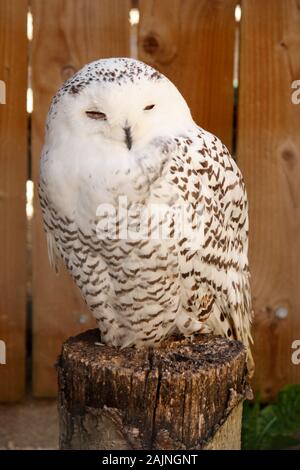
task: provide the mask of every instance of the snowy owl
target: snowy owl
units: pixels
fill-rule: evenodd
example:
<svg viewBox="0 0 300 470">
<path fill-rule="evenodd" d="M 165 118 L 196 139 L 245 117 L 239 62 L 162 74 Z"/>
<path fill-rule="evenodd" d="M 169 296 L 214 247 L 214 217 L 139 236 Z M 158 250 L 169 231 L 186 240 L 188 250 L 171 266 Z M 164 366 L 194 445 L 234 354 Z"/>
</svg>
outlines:
<svg viewBox="0 0 300 470">
<path fill-rule="evenodd" d="M 45 144 L 42 152 L 39 193 L 47 239 L 50 262 L 56 270 L 61 258 L 80 290 L 100 329 L 102 342 L 115 347 L 155 346 L 175 331 L 187 336 L 210 331 L 245 343 L 251 363 L 250 342 L 251 307 L 247 253 L 248 245 L 248 227 L 247 200 L 244 183 L 238 167 L 218 138 L 201 128 L 193 121 L 188 105 L 173 83 L 153 68 L 139 61 L 127 58 L 111 58 L 90 63 L 81 69 L 62 86 L 53 99 L 48 115 Z"/>
</svg>

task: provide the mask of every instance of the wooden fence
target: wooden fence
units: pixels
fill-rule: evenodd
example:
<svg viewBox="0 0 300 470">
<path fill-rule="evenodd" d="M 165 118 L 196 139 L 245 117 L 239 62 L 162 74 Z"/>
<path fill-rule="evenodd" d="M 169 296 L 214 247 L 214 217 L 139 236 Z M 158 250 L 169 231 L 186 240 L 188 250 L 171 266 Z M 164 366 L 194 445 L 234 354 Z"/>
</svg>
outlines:
<svg viewBox="0 0 300 470">
<path fill-rule="evenodd" d="M 237 142 L 237 160 L 244 174 L 250 202 L 250 259 L 255 320 L 254 330 L 255 336 L 256 384 L 265 398 L 270 398 L 286 383 L 300 382 L 300 367 L 291 363 L 292 342 L 300 337 L 300 107 L 291 102 L 292 82 L 300 77 L 300 9 L 299 0 L 242 0 L 242 21 L 237 25 L 234 15 L 237 0 L 0 0 L 0 79 L 6 83 L 6 105 L 0 105 L 0 338 L 6 342 L 6 365 L 0 365 L 0 400 L 15 400 L 24 397 L 26 357 L 32 341 L 32 382 L 34 396 L 50 396 L 56 394 L 56 374 L 53 366 L 63 340 L 69 336 L 94 325 L 68 275 L 63 271 L 58 277 L 49 268 L 38 200 L 34 198 L 34 217 L 30 224 L 26 223 L 25 204 L 25 184 L 29 177 L 37 184 L 40 151 L 43 141 L 45 117 L 51 97 L 62 82 L 83 64 L 101 57 L 130 55 L 133 30 L 128 20 L 130 8 L 139 7 L 140 21 L 137 28 L 138 58 L 156 67 L 174 81 L 190 105 L 195 119 L 201 125 L 216 134 L 231 148 L 233 140 Z M 26 113 L 26 94 L 29 64 L 31 68 L 34 108 L 31 118 Z M 238 37 L 239 77 L 238 97 L 233 92 L 233 66 Z M 30 6 L 33 18 L 33 40 L 28 41 L 26 31 L 27 11 Z M 237 98 L 237 125 L 234 125 L 234 102 Z M 32 316 L 28 311 L 32 298 Z"/>
</svg>

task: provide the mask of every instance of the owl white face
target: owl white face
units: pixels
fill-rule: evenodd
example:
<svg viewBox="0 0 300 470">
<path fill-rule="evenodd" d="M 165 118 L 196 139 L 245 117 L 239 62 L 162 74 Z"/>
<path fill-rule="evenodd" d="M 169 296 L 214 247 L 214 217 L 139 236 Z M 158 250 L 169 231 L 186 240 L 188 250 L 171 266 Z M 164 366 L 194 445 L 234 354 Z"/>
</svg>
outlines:
<svg viewBox="0 0 300 470">
<path fill-rule="evenodd" d="M 52 106 L 48 121 L 50 133 L 55 137 L 55 133 L 50 132 L 58 127 L 67 134 L 71 135 L 95 139 L 104 144 L 114 145 L 129 152 L 142 147 L 153 138 L 184 131 L 191 118 L 189 109 L 185 101 L 175 86 L 166 78 L 156 72 L 153 68 L 132 59 L 110 59 L 99 61 L 86 66 L 68 82 L 66 87 L 62 89 L 60 96 Z"/>
</svg>

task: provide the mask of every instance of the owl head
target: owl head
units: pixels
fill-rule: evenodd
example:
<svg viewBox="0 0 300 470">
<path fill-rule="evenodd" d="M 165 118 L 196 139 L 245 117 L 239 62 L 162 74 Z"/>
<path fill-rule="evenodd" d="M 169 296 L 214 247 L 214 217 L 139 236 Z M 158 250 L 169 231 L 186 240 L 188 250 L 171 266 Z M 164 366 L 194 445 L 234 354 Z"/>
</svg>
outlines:
<svg viewBox="0 0 300 470">
<path fill-rule="evenodd" d="M 141 148 L 150 140 L 157 137 L 172 135 L 183 132 L 187 129 L 188 123 L 192 123 L 190 111 L 183 97 L 173 83 L 153 68 L 139 61 L 128 58 L 110 58 L 96 61 L 86 65 L 63 85 L 53 99 L 48 116 L 47 127 L 47 138 L 52 144 L 56 144 L 58 139 L 67 139 L 73 136 L 100 142 L 129 152 L 133 149 Z M 58 127 L 63 132 L 57 132 Z"/>
</svg>

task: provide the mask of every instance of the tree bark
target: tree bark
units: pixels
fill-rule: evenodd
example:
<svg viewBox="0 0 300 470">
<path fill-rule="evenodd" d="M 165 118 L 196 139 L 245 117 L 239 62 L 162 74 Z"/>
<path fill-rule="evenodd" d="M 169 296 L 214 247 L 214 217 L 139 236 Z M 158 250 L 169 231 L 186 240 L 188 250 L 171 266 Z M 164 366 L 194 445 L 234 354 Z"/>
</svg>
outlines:
<svg viewBox="0 0 300 470">
<path fill-rule="evenodd" d="M 247 383 L 246 354 L 244 347 L 240 342 L 210 335 L 197 335 L 192 342 L 188 339 L 172 337 L 164 341 L 158 349 L 142 349 L 128 348 L 121 350 L 103 345 L 99 345 L 100 337 L 98 330 L 90 330 L 75 337 L 71 337 L 64 343 L 58 366 L 59 387 L 60 449 L 169 449 L 240 449 L 242 402 L 249 388 Z"/>
</svg>

